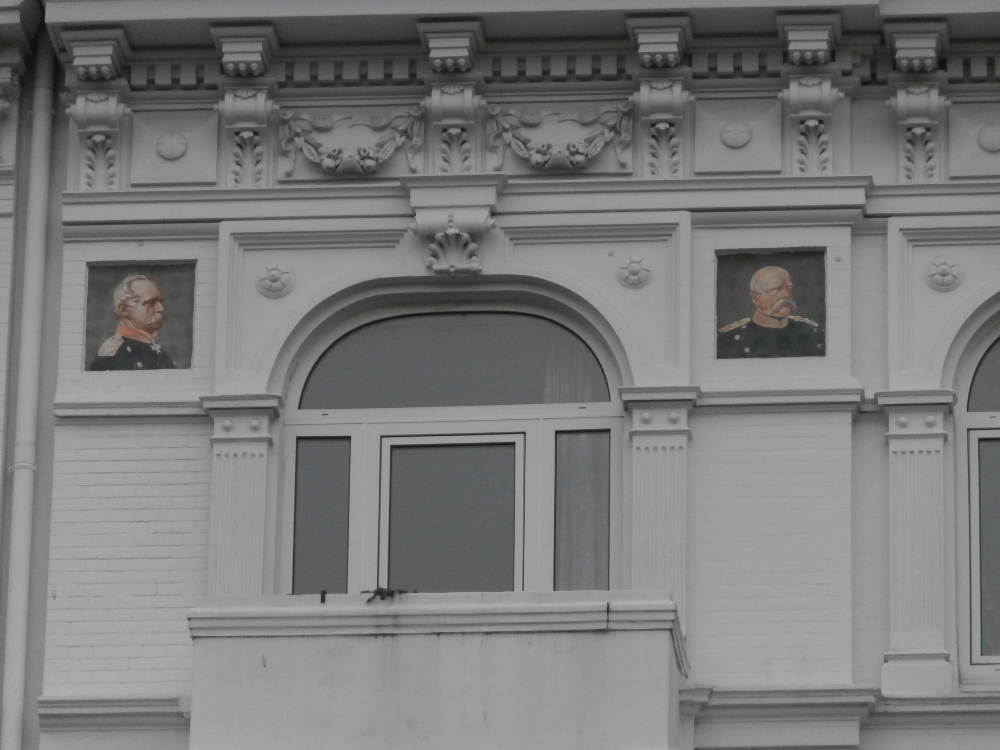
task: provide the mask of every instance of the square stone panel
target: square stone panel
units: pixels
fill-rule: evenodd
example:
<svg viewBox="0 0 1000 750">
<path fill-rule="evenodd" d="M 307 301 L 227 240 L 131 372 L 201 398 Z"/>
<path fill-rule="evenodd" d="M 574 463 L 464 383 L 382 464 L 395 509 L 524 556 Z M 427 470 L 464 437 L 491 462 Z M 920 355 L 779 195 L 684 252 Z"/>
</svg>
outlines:
<svg viewBox="0 0 1000 750">
<path fill-rule="evenodd" d="M 964 104 L 954 103 L 949 109 L 949 176 L 954 177 L 991 177 L 1000 176 L 1000 103 L 986 103 Z"/>
<path fill-rule="evenodd" d="M 782 173 L 782 106 L 778 98 L 770 99 L 723 99 L 695 101 L 695 141 L 694 170 L 696 174 Z"/>
<path fill-rule="evenodd" d="M 217 180 L 218 136 L 218 115 L 213 111 L 202 110 L 181 112 L 161 111 L 136 112 L 133 116 L 133 128 L 130 181 L 133 186 L 176 184 L 198 185 L 215 184 Z"/>
</svg>

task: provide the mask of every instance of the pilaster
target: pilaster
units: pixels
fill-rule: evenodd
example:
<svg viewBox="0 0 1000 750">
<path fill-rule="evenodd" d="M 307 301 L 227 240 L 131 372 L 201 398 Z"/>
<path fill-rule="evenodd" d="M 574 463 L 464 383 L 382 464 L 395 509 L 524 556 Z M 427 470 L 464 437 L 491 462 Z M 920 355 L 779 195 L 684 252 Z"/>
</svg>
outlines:
<svg viewBox="0 0 1000 750">
<path fill-rule="evenodd" d="M 621 397 L 631 415 L 630 438 L 632 455 L 631 506 L 626 509 L 626 529 L 630 554 L 625 586 L 638 590 L 666 590 L 677 605 L 682 626 L 685 621 L 687 540 L 687 451 L 690 434 L 687 418 L 700 393 L 697 388 L 660 388 L 630 387 L 621 389 Z"/>
<path fill-rule="evenodd" d="M 269 432 L 271 424 L 279 413 L 282 404 L 281 397 L 268 394 L 256 394 L 244 396 L 202 398 L 203 407 L 214 420 L 211 509 L 210 514 L 208 596 L 259 596 L 263 591 L 265 538 L 265 510 L 268 457 L 272 442 Z"/>
<path fill-rule="evenodd" d="M 885 392 L 876 395 L 886 414 L 888 424 L 889 472 L 890 640 L 882 670 L 882 692 L 889 696 L 945 694 L 952 690 L 952 667 L 946 641 L 945 544 L 945 420 L 952 406 L 954 395 L 950 392 Z"/>
</svg>

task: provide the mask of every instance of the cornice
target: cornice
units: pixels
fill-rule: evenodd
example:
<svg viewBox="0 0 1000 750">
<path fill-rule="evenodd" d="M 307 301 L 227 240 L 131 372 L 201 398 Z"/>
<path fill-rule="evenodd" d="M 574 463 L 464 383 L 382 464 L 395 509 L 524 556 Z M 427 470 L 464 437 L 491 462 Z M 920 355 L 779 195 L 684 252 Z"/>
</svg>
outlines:
<svg viewBox="0 0 1000 750">
<path fill-rule="evenodd" d="M 833 686 L 820 688 L 775 688 L 713 689 L 706 703 L 697 715 L 698 721 L 767 720 L 852 719 L 862 722 L 876 708 L 879 693 L 878 688 L 863 686 Z"/>
<path fill-rule="evenodd" d="M 103 730 L 142 730 L 189 729 L 190 709 L 185 700 L 175 697 L 98 698 L 92 697 L 55 697 L 41 696 L 38 700 L 39 723 L 41 731 Z"/>
</svg>

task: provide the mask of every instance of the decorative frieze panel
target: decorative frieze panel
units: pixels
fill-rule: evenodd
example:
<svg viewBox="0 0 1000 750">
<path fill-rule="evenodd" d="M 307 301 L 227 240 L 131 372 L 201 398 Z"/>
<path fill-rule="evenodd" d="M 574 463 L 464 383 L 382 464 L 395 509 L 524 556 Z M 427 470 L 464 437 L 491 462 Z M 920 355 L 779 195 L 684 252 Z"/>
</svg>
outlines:
<svg viewBox="0 0 1000 750">
<path fill-rule="evenodd" d="M 85 191 L 105 191 L 118 189 L 120 174 L 120 141 L 121 121 L 130 111 L 115 92 L 94 91 L 78 94 L 74 103 L 66 110 L 74 122 L 80 135 L 80 168 L 79 189 Z"/>
<path fill-rule="evenodd" d="M 504 152 L 509 148 L 518 159 L 533 171 L 579 171 L 591 166 L 608 146 L 613 144 L 619 168 L 628 169 L 631 162 L 629 148 L 632 141 L 632 100 L 601 104 L 584 111 L 570 111 L 549 109 L 522 110 L 498 104 L 486 105 L 487 148 L 497 155 L 492 169 L 499 171 L 504 167 Z"/>
<path fill-rule="evenodd" d="M 948 133 L 949 177 L 1000 177 L 1000 101 L 987 103 L 955 103 L 948 109 Z"/>
<path fill-rule="evenodd" d="M 130 185 L 135 186 L 148 186 L 172 184 L 213 185 L 217 182 L 217 164 L 219 116 L 210 110 L 184 112 L 164 111 L 145 111 L 133 113 L 130 157 Z"/>
<path fill-rule="evenodd" d="M 295 179 L 323 176 L 350 176 L 369 175 L 386 171 L 395 174 L 418 171 L 417 157 L 424 143 L 424 103 L 391 110 L 381 110 L 369 115 L 331 113 L 325 114 L 280 109 L 280 149 L 285 159 L 284 177 Z M 398 150 L 405 151 L 404 166 L 386 170 Z M 301 163 L 307 167 L 308 175 L 298 168 L 300 153 L 304 158 Z"/>
<path fill-rule="evenodd" d="M 775 98 L 747 99 L 701 99 L 695 102 L 695 156 L 694 169 L 696 174 L 731 173 L 778 173 L 782 172 L 781 125 L 781 102 Z"/>
</svg>

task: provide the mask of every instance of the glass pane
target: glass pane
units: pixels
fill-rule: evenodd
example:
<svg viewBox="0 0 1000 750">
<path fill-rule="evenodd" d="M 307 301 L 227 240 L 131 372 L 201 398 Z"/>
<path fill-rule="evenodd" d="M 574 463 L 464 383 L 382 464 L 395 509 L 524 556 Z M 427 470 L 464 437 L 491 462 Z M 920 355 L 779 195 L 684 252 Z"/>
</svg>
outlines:
<svg viewBox="0 0 1000 750">
<path fill-rule="evenodd" d="M 515 506 L 515 444 L 393 446 L 391 450 L 388 588 L 425 592 L 471 591 L 510 591 L 514 588 Z"/>
<path fill-rule="evenodd" d="M 981 654 L 986 655 L 1000 655 L 1000 439 L 979 440 L 979 541 L 981 641 Z"/>
<path fill-rule="evenodd" d="M 297 594 L 321 592 L 347 593 L 348 533 L 350 481 L 350 438 L 298 438 L 297 443 L 295 497 L 293 580 L 293 593 Z"/>
<path fill-rule="evenodd" d="M 970 390 L 968 406 L 968 411 L 972 412 L 991 411 L 1000 411 L 1000 340 L 997 340 L 987 351 L 980 362 L 975 373 Z"/>
<path fill-rule="evenodd" d="M 610 449 L 610 431 L 560 432 L 556 434 L 556 468 L 554 589 L 559 590 L 607 590 L 609 585 Z"/>
<path fill-rule="evenodd" d="M 610 400 L 607 382 L 596 356 L 580 338 L 562 326 L 542 318 L 517 314 L 491 313 L 456 313 L 399 317 L 376 322 L 345 335 L 321 356 L 308 379 L 301 399 L 300 408 L 426 407 L 466 405 L 593 402 Z"/>
</svg>

